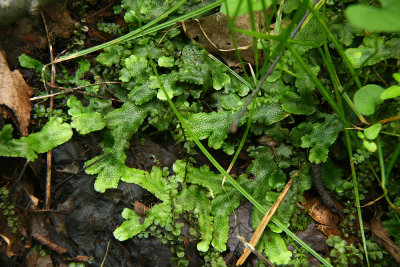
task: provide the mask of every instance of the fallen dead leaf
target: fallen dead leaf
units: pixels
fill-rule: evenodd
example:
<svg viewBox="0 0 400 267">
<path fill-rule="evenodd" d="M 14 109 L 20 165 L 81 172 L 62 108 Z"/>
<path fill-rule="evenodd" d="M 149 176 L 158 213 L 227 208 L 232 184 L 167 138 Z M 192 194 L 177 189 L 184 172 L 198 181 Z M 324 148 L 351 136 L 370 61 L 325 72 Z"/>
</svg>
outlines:
<svg viewBox="0 0 400 267">
<path fill-rule="evenodd" d="M 2 116 L 6 118 L 10 116 L 10 114 L 4 106 L 12 110 L 15 115 L 18 122 L 20 131 L 24 137 L 28 135 L 28 128 L 30 120 L 31 104 L 29 98 L 33 93 L 32 89 L 28 86 L 23 78 L 21 73 L 17 70 L 11 71 L 8 65 L 6 60 L 5 53 L 0 49 L 0 108 L 1 106 L 0 112 Z"/>
<path fill-rule="evenodd" d="M 188 20 L 182 22 L 182 26 L 187 36 L 205 48 L 210 53 L 218 56 L 224 60 L 229 67 L 237 67 L 240 63 L 237 57 L 228 22 L 227 16 L 222 13 L 217 13 L 201 19 Z M 244 63 L 248 63 L 255 64 L 253 41 L 253 37 L 236 32 L 234 34 L 237 46 Z M 242 29 L 251 30 L 251 26 L 249 15 L 237 16 L 234 26 Z M 264 57 L 259 50 L 258 60 L 262 63 Z M 255 12 L 256 21 L 259 21 L 259 19 L 261 13 Z"/>
<path fill-rule="evenodd" d="M 313 198 L 308 196 L 304 196 L 306 201 L 301 204 L 306 208 L 308 213 L 315 221 L 319 223 L 314 226 L 321 231 L 325 236 L 334 235 L 341 235 L 341 233 L 337 226 L 339 221 L 339 217 L 333 214 L 318 198 Z"/>
<path fill-rule="evenodd" d="M 373 235 L 374 239 L 377 243 L 385 248 L 392 256 L 395 260 L 396 262 L 400 264 L 400 249 L 390 238 L 388 232 L 387 232 L 379 218 L 380 217 L 373 217 L 371 221 L 371 228 Z"/>
</svg>

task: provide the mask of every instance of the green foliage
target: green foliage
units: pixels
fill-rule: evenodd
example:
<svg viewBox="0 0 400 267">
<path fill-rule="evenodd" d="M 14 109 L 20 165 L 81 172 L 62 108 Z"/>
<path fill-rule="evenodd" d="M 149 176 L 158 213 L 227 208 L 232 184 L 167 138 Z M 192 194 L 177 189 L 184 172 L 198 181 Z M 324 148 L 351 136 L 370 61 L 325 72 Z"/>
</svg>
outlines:
<svg viewBox="0 0 400 267">
<path fill-rule="evenodd" d="M 8 124 L 3 127 L 0 132 L 0 155 L 8 157 L 23 157 L 33 162 L 37 158 L 39 153 L 44 153 L 68 141 L 72 136 L 72 130 L 70 125 L 66 123 L 62 123 L 62 119 L 53 117 L 44 126 L 41 131 L 29 135 L 29 136 L 18 139 L 13 139 L 12 134 L 13 130 L 12 126 Z"/>
<path fill-rule="evenodd" d="M 313 163 L 317 163 L 325 162 L 328 158 L 329 146 L 334 143 L 339 133 L 342 129 L 342 126 L 338 119 L 333 115 L 327 115 L 324 123 L 317 123 L 313 124 L 311 133 L 301 137 L 301 148 L 311 148 L 309 154 L 309 161 Z"/>
<path fill-rule="evenodd" d="M 91 98 L 90 101 L 92 102 L 88 107 L 84 107 L 81 101 L 79 101 L 76 97 L 72 96 L 66 101 L 69 108 L 68 114 L 72 116 L 71 126 L 76 129 L 79 133 L 84 135 L 89 133 L 103 129 L 106 125 L 106 122 L 102 115 L 107 112 L 111 107 L 111 102 L 107 100 L 102 100 L 95 98 Z"/>
<path fill-rule="evenodd" d="M 37 60 L 32 58 L 25 54 L 23 54 L 18 57 L 19 62 L 21 66 L 26 68 L 33 69 L 35 70 L 37 74 L 41 74 L 42 69 L 44 65 L 43 64 L 43 63 Z"/>
<path fill-rule="evenodd" d="M 7 221 L 7 226 L 12 229 L 12 233 L 16 234 L 18 230 L 18 224 L 19 226 L 18 218 L 16 214 L 15 206 L 13 205 L 12 205 L 10 196 L 9 191 L 6 187 L 2 187 L 1 189 L 0 187 L 0 209 L 2 213 L 2 215 L 6 217 Z"/>
<path fill-rule="evenodd" d="M 229 1 L 225 1 L 222 5 L 220 11 L 221 12 L 225 14 L 227 14 L 228 10 L 229 10 L 230 15 L 236 14 L 238 16 L 245 15 L 243 14 L 249 13 L 250 7 L 249 8 L 250 4 L 253 11 L 255 11 L 264 10 L 262 9 L 267 8 L 274 2 L 270 0 L 251 0 L 247 2 L 246 1 L 236 0 L 231 0 Z"/>
<path fill-rule="evenodd" d="M 372 140 L 376 138 L 379 134 L 379 133 L 382 128 L 382 124 L 378 123 L 373 125 L 365 129 L 364 134 L 366 138 Z"/>
<path fill-rule="evenodd" d="M 398 18 L 398 15 L 400 11 L 400 5 L 399 1 L 395 0 L 381 0 L 382 7 L 377 7 L 369 6 L 362 4 L 358 4 L 352 5 L 347 8 L 345 12 L 346 16 L 350 22 L 355 26 L 364 29 L 368 31 L 385 32 L 400 32 L 400 22 Z"/>
<path fill-rule="evenodd" d="M 67 101 L 72 127 L 80 134 L 89 134 L 98 131 L 102 138 L 103 154 L 86 162 L 86 173 L 97 175 L 94 186 L 98 192 L 117 187 L 120 181 L 138 184 L 159 199 L 143 217 L 126 208 L 121 214 L 125 220 L 113 233 L 118 240 L 126 240 L 134 236 L 145 237 L 152 235 L 159 237 L 163 242 L 174 242 L 182 247 L 181 231 L 184 224 L 177 222 L 182 218 L 189 224 L 191 237 L 198 240 L 197 248 L 205 258 L 206 264 L 222 267 L 225 263 L 220 255 L 225 250 L 229 231 L 229 216 L 244 199 L 229 182 L 222 185 L 223 176 L 215 173 L 207 166 L 195 167 L 188 159 L 175 161 L 172 171 L 154 166 L 150 172 L 128 167 L 125 163 L 130 142 L 140 134 L 170 134 L 178 142 L 185 140 L 184 148 L 194 155 L 194 139 L 204 140 L 210 148 L 223 150 L 228 155 L 234 154 L 239 135 L 228 134 L 228 129 L 247 100 L 252 86 L 235 76 L 225 65 L 210 58 L 206 52 L 186 38 L 180 28 L 173 28 L 166 31 L 155 32 L 108 47 L 96 57 L 95 64 L 85 59 L 78 61 L 78 69 L 73 76 L 64 68 L 56 82 L 68 85 L 89 85 L 86 79 L 91 73 L 96 81 L 121 81 L 103 88 L 99 86 L 84 90 L 92 94 L 120 99 L 122 104 L 85 95 L 80 101 L 72 95 Z M 245 174 L 239 175 L 235 181 L 265 208 L 272 207 L 289 176 L 295 181 L 273 218 L 285 225 L 295 227 L 293 215 L 298 215 L 297 203 L 303 199 L 303 193 L 311 187 L 311 163 L 322 163 L 322 179 L 327 188 L 346 198 L 353 199 L 352 190 L 356 186 L 343 178 L 343 170 L 332 161 L 345 159 L 341 153 L 329 153 L 330 146 L 335 143 L 343 129 L 341 114 L 334 114 L 320 94 L 329 95 L 337 83 L 327 79 L 336 75 L 345 90 L 351 91 L 354 83 L 340 57 L 333 57 L 333 72 L 325 64 L 330 52 L 334 55 L 341 49 L 331 43 L 331 39 L 314 15 L 296 36 L 293 45 L 307 66 L 307 70 L 286 50 L 276 69 L 263 85 L 254 103 L 255 109 L 249 137 L 246 141 L 250 143 L 265 135 L 276 143 L 273 147 L 249 145 L 247 153 L 251 160 Z M 363 115 L 381 114 L 377 107 L 383 100 L 390 99 L 395 104 L 400 93 L 397 84 L 385 90 L 378 85 L 378 78 L 371 78 L 369 65 L 380 71 L 385 59 L 400 59 L 400 40 L 394 36 L 372 34 L 362 39 L 361 31 L 354 30 L 342 15 L 343 3 L 324 8 L 329 28 L 347 49 L 346 54 L 354 68 L 360 68 L 365 86 L 354 94 L 354 107 Z M 117 30 L 116 25 L 100 24 L 103 30 L 118 35 L 125 29 L 133 30 L 154 20 L 179 1 L 144 0 L 134 1 L 122 0 L 118 12 L 125 14 L 126 28 Z M 287 250 L 282 229 L 271 223 L 260 241 L 258 250 L 266 254 L 273 263 L 280 265 L 289 264 L 292 254 Z M 382 130 L 380 124 L 375 124 L 359 133 L 365 148 L 355 146 L 353 158 L 358 165 L 369 157 L 377 146 L 373 141 Z M 340 240 L 332 257 L 337 263 L 353 262 L 363 251 L 343 246 Z M 263 1 L 226 1 L 231 15 L 240 3 L 239 14 L 248 12 L 248 5 L 253 3 L 253 10 L 261 10 Z M 183 14 L 212 2 L 212 0 L 187 0 L 170 18 Z M 286 0 L 280 9 L 285 15 L 284 23 L 290 20 L 302 1 Z M 270 62 L 279 41 L 257 39 L 258 43 L 267 43 L 266 62 Z M 39 72 L 41 63 L 22 56 L 20 63 Z M 185 122 L 180 124 L 166 102 L 168 95 Z M 254 229 L 264 215 L 255 209 L 252 214 Z M 179 264 L 187 265 L 183 250 L 176 249 Z M 324 94 L 309 74 L 315 75 L 328 92 Z M 0 133 L 0 137 L 11 137 L 8 125 Z M 243 126 L 249 117 L 249 109 L 240 121 L 239 127 Z M 258 68 L 252 78 L 258 80 L 263 71 Z M 197 138 L 188 135 L 189 131 L 183 126 L 186 122 Z M 394 229 L 395 217 L 385 223 Z M 272 2 L 264 0 L 265 6 L 270 6 Z M 394 107 L 390 114 L 399 114 Z M 155 61 L 157 73 L 151 68 Z M 358 256 L 347 256 L 352 251 Z M 365 187 L 360 189 L 365 197 Z M 395 76 L 400 83 L 400 75 Z M 7 139 L 8 145 L 14 142 Z M 350 47 L 354 43 L 359 47 Z"/>
<path fill-rule="evenodd" d="M 359 261 L 363 259 L 363 255 L 361 249 L 357 248 L 352 244 L 351 245 L 347 245 L 345 240 L 343 240 L 338 236 L 330 235 L 326 241 L 327 245 L 331 247 L 330 254 L 331 257 L 334 258 L 334 263 L 339 265 L 342 266 L 346 266 L 353 265 L 359 263 Z"/>
<path fill-rule="evenodd" d="M 285 243 L 283 239 L 279 234 L 275 233 L 270 230 L 268 230 L 264 232 L 262 240 L 259 241 L 262 245 L 258 248 L 264 250 L 266 255 L 270 261 L 274 264 L 280 265 L 284 265 L 288 264 L 292 256 L 292 254 L 287 248 Z"/>
<path fill-rule="evenodd" d="M 385 38 L 375 35 L 371 35 L 363 39 L 363 43 L 358 47 L 354 48 L 349 48 L 345 50 L 345 53 L 354 68 L 359 68 L 364 65 L 369 66 L 373 65 L 387 59 L 393 58 L 400 59 L 400 38 L 395 38 L 387 40 Z"/>
</svg>

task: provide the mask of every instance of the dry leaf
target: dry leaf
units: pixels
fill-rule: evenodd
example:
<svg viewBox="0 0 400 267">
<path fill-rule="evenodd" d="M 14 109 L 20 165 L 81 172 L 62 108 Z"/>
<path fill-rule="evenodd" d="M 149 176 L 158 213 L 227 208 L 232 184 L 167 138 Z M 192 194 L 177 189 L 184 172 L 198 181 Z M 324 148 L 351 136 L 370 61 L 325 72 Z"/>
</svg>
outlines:
<svg viewBox="0 0 400 267">
<path fill-rule="evenodd" d="M 341 233 L 337 226 L 339 221 L 339 217 L 335 215 L 322 203 L 320 199 L 316 198 L 312 198 L 307 196 L 304 197 L 306 201 L 301 204 L 306 208 L 308 213 L 316 222 L 321 223 L 314 226 L 326 236 L 333 235 L 341 235 Z"/>
<path fill-rule="evenodd" d="M 6 58 L 4 52 L 0 49 L 0 105 L 4 105 L 13 111 L 19 124 L 19 129 L 23 136 L 28 136 L 28 128 L 30 120 L 31 104 L 29 99 L 33 92 L 31 88 L 26 84 L 21 74 L 18 70 L 11 71 L 7 63 Z M 0 111 L 2 116 L 7 117 L 11 114 L 4 110 L 7 110 L 3 108 Z"/>
<path fill-rule="evenodd" d="M 400 264 L 400 249 L 390 238 L 387 231 L 386 230 L 383 226 L 381 221 L 380 221 L 379 217 L 374 217 L 371 221 L 371 228 L 373 235 L 374 239 L 377 243 L 385 248 L 392 256 L 395 260 L 396 262 Z"/>
<path fill-rule="evenodd" d="M 222 13 L 217 13 L 201 19 L 197 19 L 184 21 L 182 23 L 183 28 L 187 36 L 205 48 L 210 53 L 218 56 L 224 60 L 229 67 L 239 66 L 240 63 L 237 57 L 228 22 L 227 16 Z M 244 63 L 248 63 L 255 64 L 254 54 L 253 39 L 251 36 L 235 32 L 234 34 L 237 46 Z M 249 15 L 248 14 L 241 16 L 237 16 L 234 26 L 242 29 L 251 30 L 251 25 Z M 264 58 L 260 50 L 258 56 L 259 62 L 263 62 Z M 255 12 L 255 21 L 259 21 L 259 17 L 258 14 L 263 17 L 261 13 Z"/>
</svg>

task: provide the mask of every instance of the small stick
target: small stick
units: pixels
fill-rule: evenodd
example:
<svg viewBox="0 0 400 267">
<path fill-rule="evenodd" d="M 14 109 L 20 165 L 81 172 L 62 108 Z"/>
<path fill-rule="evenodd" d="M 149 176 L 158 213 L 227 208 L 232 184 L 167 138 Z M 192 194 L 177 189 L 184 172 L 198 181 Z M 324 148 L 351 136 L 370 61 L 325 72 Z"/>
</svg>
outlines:
<svg viewBox="0 0 400 267">
<path fill-rule="evenodd" d="M 293 183 L 293 179 L 290 179 L 276 201 L 268 212 L 265 214 L 254 233 L 249 243 L 252 247 L 255 247 L 266 227 L 271 219 L 290 188 Z M 249 255 L 252 250 L 248 247 L 247 247 L 239 259 L 236 264 L 236 266 L 241 265 L 243 264 Z M 300 171 L 300 170 L 295 174 L 296 176 Z"/>
<path fill-rule="evenodd" d="M 68 93 L 88 87 L 100 85 L 109 84 L 118 84 L 121 82 L 106 82 L 98 83 L 87 85 L 77 87 L 73 88 L 69 88 L 57 86 L 50 84 L 46 82 L 49 87 L 56 88 L 64 90 L 64 91 L 47 95 L 43 96 L 34 97 L 30 98 L 30 101 L 33 101 L 42 99 L 52 97 L 59 95 Z"/>
<path fill-rule="evenodd" d="M 274 265 L 265 257 L 253 247 L 250 243 L 246 242 L 245 238 L 239 235 L 237 235 L 237 239 L 238 238 L 240 242 L 246 246 L 246 249 L 248 249 L 255 254 L 258 258 L 264 262 L 267 266 L 274 267 Z"/>
<path fill-rule="evenodd" d="M 237 131 L 238 124 L 240 120 L 243 116 L 248 107 L 261 88 L 262 85 L 266 80 L 273 72 L 281 57 L 283 55 L 284 49 L 282 49 L 273 62 L 259 83 L 258 83 L 256 88 L 252 93 L 244 106 L 229 129 L 229 132 L 234 133 Z M 297 26 L 290 35 L 289 39 L 293 39 L 294 37 L 300 29 L 310 13 L 310 12 L 308 9 Z M 313 5 L 314 5 L 320 0 L 314 0 Z"/>
<path fill-rule="evenodd" d="M 50 209 L 51 190 L 52 160 L 52 150 L 51 150 L 47 152 L 47 167 L 46 184 L 45 205 L 45 209 Z M 50 37 L 49 33 L 44 14 L 41 11 L 41 14 L 46 32 L 48 42 L 49 46 L 50 58 L 51 62 L 55 61 L 54 60 L 52 41 Z M 55 83 L 55 79 L 56 69 L 54 64 L 52 63 L 51 66 L 51 84 L 53 85 Z M 50 112 L 49 117 L 52 117 L 52 113 L 54 106 L 54 97 L 52 96 L 50 98 Z M 53 87 L 51 87 L 50 91 L 50 95 L 52 95 L 54 91 Z"/>
</svg>

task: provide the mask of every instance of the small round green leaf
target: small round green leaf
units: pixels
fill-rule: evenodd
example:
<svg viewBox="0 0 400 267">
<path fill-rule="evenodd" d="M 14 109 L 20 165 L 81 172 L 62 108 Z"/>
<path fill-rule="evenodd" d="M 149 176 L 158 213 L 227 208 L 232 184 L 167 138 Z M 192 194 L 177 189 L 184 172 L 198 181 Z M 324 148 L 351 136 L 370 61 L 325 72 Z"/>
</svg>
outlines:
<svg viewBox="0 0 400 267">
<path fill-rule="evenodd" d="M 363 141 L 363 146 L 368 150 L 371 152 L 375 152 L 377 148 L 376 144 L 373 142 L 369 142 L 366 140 Z"/>
<path fill-rule="evenodd" d="M 354 104 L 356 108 L 361 114 L 366 115 L 370 115 L 374 114 L 375 110 L 375 106 L 381 104 L 382 102 L 380 96 L 384 90 L 381 86 L 373 84 L 368 84 L 357 91 L 354 96 Z"/>
<path fill-rule="evenodd" d="M 375 139 L 378 135 L 382 127 L 382 124 L 378 123 L 371 126 L 366 129 L 365 129 L 364 133 L 365 137 L 371 140 Z"/>
<path fill-rule="evenodd" d="M 400 86 L 396 85 L 392 85 L 394 86 L 391 86 L 385 90 L 384 90 L 380 96 L 381 100 L 384 100 L 394 98 L 400 96 Z"/>
</svg>

